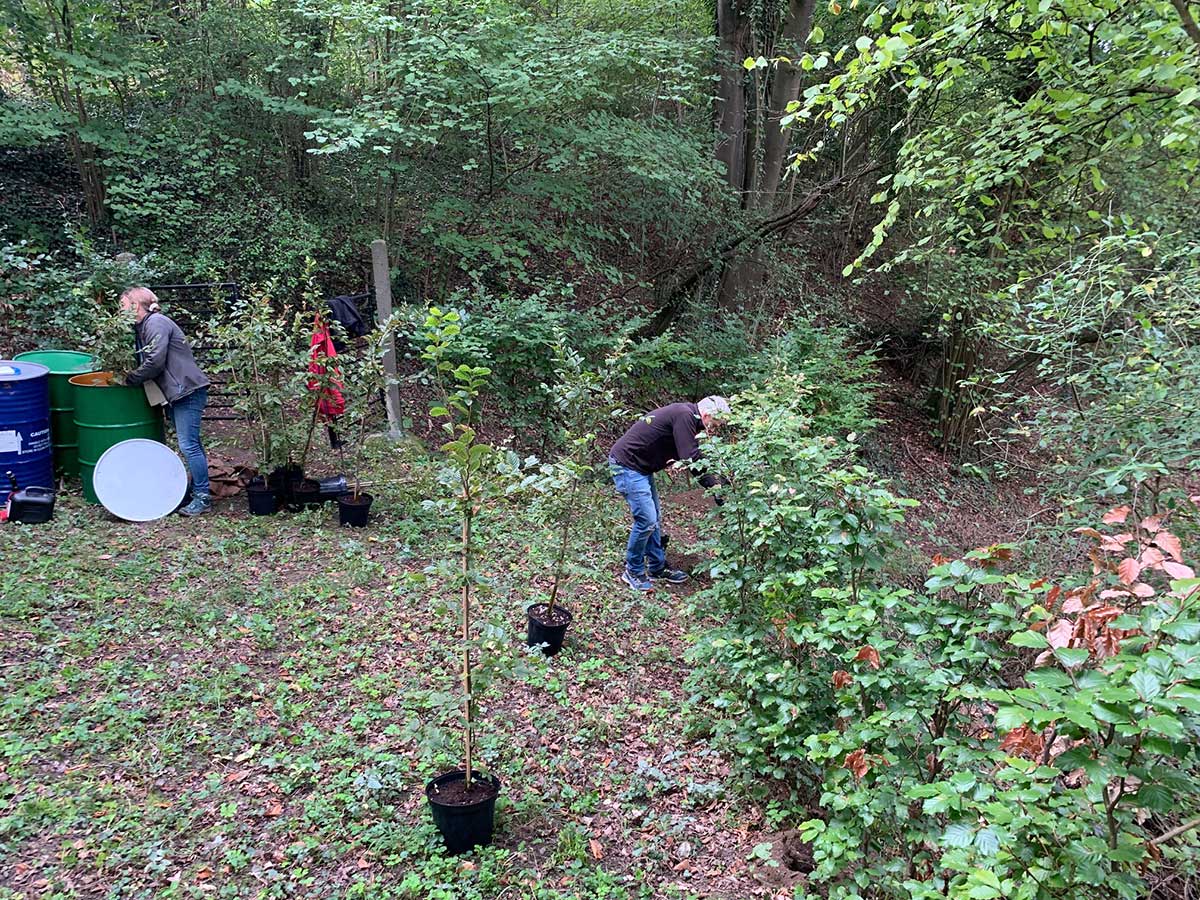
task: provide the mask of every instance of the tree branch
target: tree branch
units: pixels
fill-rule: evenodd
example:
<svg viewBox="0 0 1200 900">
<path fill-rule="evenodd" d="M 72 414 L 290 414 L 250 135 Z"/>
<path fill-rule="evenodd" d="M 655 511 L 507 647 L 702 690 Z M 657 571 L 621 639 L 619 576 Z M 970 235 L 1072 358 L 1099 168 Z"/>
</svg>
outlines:
<svg viewBox="0 0 1200 900">
<path fill-rule="evenodd" d="M 1191 13 L 1186 0 L 1171 0 L 1172 4 L 1178 13 L 1185 31 L 1191 39 L 1196 45 L 1199 53 L 1200 51 L 1200 28 L 1197 24 Z"/>
<path fill-rule="evenodd" d="M 871 163 L 851 173 L 844 173 L 813 189 L 796 204 L 790 208 L 765 219 L 752 228 L 718 246 L 701 261 L 662 287 L 656 287 L 655 294 L 666 299 L 653 318 L 641 331 L 641 337 L 651 337 L 661 334 L 679 313 L 688 295 L 708 275 L 733 259 L 746 246 L 754 246 L 774 234 L 785 231 L 831 196 L 881 167 L 879 163 Z"/>
</svg>

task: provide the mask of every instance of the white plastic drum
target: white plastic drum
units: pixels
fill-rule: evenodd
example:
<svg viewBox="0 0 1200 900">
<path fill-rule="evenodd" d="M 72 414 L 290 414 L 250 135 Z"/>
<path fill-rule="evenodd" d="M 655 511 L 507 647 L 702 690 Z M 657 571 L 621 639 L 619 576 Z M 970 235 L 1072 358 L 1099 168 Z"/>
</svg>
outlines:
<svg viewBox="0 0 1200 900">
<path fill-rule="evenodd" d="M 180 457 L 166 445 L 149 439 L 137 438 L 117 443 L 104 452 L 96 464 L 94 472 L 94 490 L 101 504 L 114 515 L 127 521 L 148 522 L 167 516 L 177 509 L 186 494 L 188 483 L 187 471 Z"/>
</svg>

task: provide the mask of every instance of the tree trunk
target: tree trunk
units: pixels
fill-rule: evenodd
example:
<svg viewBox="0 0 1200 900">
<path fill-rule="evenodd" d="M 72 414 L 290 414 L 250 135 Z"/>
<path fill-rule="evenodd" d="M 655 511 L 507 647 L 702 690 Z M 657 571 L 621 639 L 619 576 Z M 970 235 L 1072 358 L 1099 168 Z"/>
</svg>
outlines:
<svg viewBox="0 0 1200 900">
<path fill-rule="evenodd" d="M 737 7 L 737 0 L 717 0 L 717 32 L 719 40 L 717 63 L 719 86 L 714 110 L 718 134 L 715 154 L 717 159 L 725 165 L 728 184 L 737 192 L 744 191 L 746 113 L 745 72 L 742 63 L 748 53 L 750 29 L 748 17 Z"/>
<path fill-rule="evenodd" d="M 755 199 L 755 207 L 771 207 L 774 203 L 788 158 L 789 132 L 780 126 L 781 118 L 787 114 L 787 104 L 798 99 L 802 72 L 797 62 L 779 62 L 770 89 L 764 140 L 764 155 L 760 187 Z M 790 0 L 786 17 L 774 53 L 797 61 L 811 30 L 815 0 Z"/>
</svg>

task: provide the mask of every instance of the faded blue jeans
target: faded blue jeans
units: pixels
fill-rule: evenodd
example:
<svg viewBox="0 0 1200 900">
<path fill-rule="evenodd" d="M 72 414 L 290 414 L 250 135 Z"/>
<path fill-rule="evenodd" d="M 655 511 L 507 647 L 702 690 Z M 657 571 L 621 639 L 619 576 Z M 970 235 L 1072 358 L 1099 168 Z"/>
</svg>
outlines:
<svg viewBox="0 0 1200 900">
<path fill-rule="evenodd" d="M 207 458 L 200 437 L 201 419 L 208 400 L 208 387 L 202 387 L 172 403 L 169 408 L 175 430 L 180 451 L 184 458 L 191 474 L 193 496 L 202 496 L 207 499 L 210 495 L 210 487 Z"/>
<path fill-rule="evenodd" d="M 666 560 L 660 524 L 660 504 L 652 475 L 644 475 L 632 469 L 622 466 L 610 457 L 608 461 L 617 492 L 624 496 L 633 517 L 633 522 L 626 550 L 625 564 L 628 571 L 637 575 L 645 574 L 647 563 L 651 572 L 659 572 L 666 568 Z"/>
</svg>

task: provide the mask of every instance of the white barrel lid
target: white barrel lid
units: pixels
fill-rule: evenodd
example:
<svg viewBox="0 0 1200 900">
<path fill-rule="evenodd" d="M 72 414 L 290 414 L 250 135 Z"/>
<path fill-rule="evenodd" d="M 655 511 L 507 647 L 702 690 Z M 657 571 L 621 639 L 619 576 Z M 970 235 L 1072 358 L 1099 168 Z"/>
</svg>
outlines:
<svg viewBox="0 0 1200 900">
<path fill-rule="evenodd" d="M 186 494 L 188 483 L 186 468 L 178 455 L 166 445 L 149 439 L 138 438 L 123 441 L 112 446 L 101 456 L 93 471 L 93 486 L 100 503 L 112 514 L 127 521 L 148 522 L 167 516 L 177 509 Z"/>
</svg>

